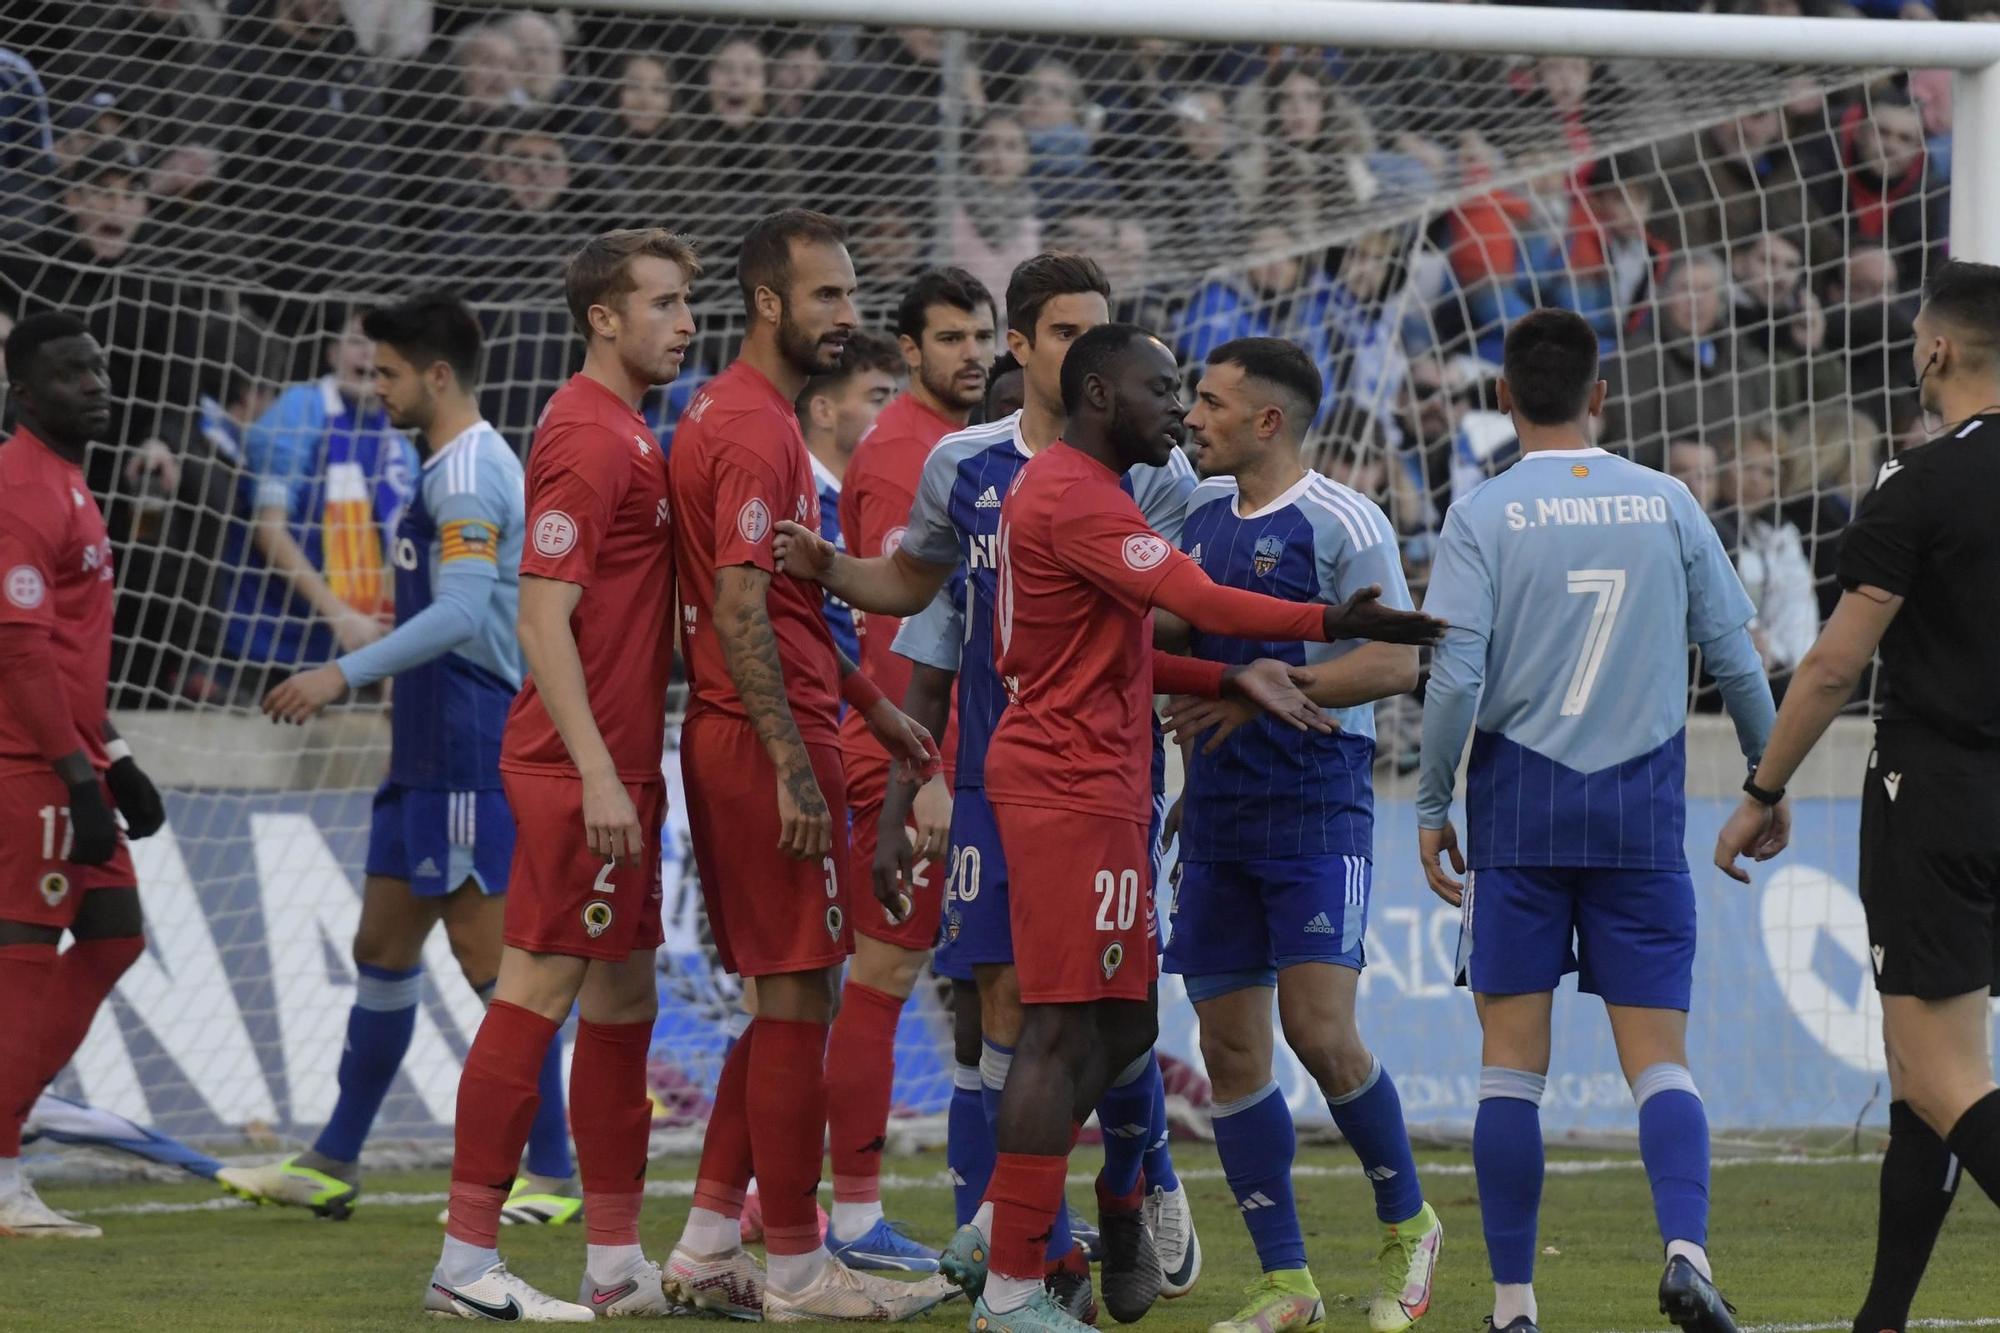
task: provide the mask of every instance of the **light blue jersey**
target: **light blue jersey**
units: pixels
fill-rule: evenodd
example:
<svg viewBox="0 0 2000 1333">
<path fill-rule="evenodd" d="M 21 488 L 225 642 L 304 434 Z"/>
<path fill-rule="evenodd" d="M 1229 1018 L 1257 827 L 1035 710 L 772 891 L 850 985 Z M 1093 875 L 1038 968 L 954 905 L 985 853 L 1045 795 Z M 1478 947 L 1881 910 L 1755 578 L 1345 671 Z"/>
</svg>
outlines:
<svg viewBox="0 0 2000 1333">
<path fill-rule="evenodd" d="M 1327 711 L 1338 729 L 1330 735 L 1297 731 L 1264 717 L 1236 731 L 1213 754 L 1198 745 L 1190 754 L 1183 832 L 1183 860 L 1226 861 L 1340 854 L 1372 858 L 1372 769 L 1375 733 L 1373 704 Z M 1180 545 L 1216 583 L 1297 602 L 1338 602 L 1371 583 L 1382 586 L 1384 604 L 1407 609 L 1411 603 L 1392 526 L 1375 503 L 1326 477 L 1311 473 L 1255 513 L 1239 514 L 1237 485 L 1231 477 L 1203 480 L 1191 495 Z M 1195 632 L 1189 641 L 1192 656 L 1238 665 L 1268 656 L 1301 666 L 1331 661 L 1361 646 L 1357 639 L 1328 644 L 1261 642 Z"/>
<path fill-rule="evenodd" d="M 1688 643 L 1697 644 L 1725 699 L 1746 758 L 1760 757 L 1775 716 L 1771 696 L 1747 629 L 1754 611 L 1709 520 L 1681 482 L 1601 449 L 1534 451 L 1460 500 L 1446 515 L 1424 609 L 1452 626 L 1433 658 L 1424 716 L 1419 824 L 1440 828 L 1449 817 L 1455 772 L 1477 709 L 1467 795 L 1467 851 L 1472 867 L 1539 866 L 1685 871 L 1684 730 L 1688 699 Z"/>
</svg>

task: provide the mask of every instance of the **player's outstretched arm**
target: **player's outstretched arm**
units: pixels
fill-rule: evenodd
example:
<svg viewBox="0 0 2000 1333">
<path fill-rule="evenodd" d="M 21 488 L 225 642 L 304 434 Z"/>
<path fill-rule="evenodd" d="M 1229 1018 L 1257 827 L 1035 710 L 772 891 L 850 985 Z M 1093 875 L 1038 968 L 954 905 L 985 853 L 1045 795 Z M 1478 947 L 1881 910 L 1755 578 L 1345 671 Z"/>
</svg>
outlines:
<svg viewBox="0 0 2000 1333">
<path fill-rule="evenodd" d="M 480 562 L 457 561 L 442 568 L 432 603 L 382 638 L 346 654 L 334 662 L 296 674 L 271 689 L 261 707 L 274 722 L 304 723 L 352 689 L 359 689 L 448 654 L 475 638 L 480 620 L 496 582 L 491 574 L 461 572 L 461 567 Z"/>
<path fill-rule="evenodd" d="M 870 870 L 874 896 L 898 921 L 909 911 L 909 880 L 917 860 L 942 861 L 948 853 L 952 798 L 941 770 L 919 784 L 917 775 L 905 765 L 893 765 L 878 822 L 875 857 Z M 947 726 L 955 672 L 916 662 L 903 703 L 903 712 L 934 735 L 943 733 Z M 917 834 L 914 845 L 906 832 L 914 814 Z"/>
<path fill-rule="evenodd" d="M 714 614 L 716 630 L 727 668 L 754 731 L 777 772 L 777 801 L 781 819 L 780 851 L 801 861 L 826 856 L 832 845 L 831 817 L 788 702 L 776 635 L 768 613 L 767 600 L 772 574 L 754 566 L 740 565 L 718 569 L 715 579 Z"/>
<path fill-rule="evenodd" d="M 589 850 L 614 862 L 637 861 L 645 844 L 637 813 L 591 712 L 583 668 L 570 622 L 585 589 L 579 585 L 522 573 L 517 628 L 526 667 L 582 781 L 582 806 Z"/>
<path fill-rule="evenodd" d="M 353 651 L 383 636 L 384 628 L 379 621 L 352 608 L 337 595 L 290 535 L 288 514 L 283 508 L 269 507 L 255 511 L 251 536 L 266 564 L 279 576 L 328 623 L 343 651 Z"/>
<path fill-rule="evenodd" d="M 839 551 L 819 534 L 786 519 L 776 525 L 772 552 L 781 572 L 820 583 L 826 590 L 865 612 L 903 617 L 915 615 L 929 605 L 955 566 L 922 561 L 899 550 L 888 555 L 860 559 Z"/>
</svg>

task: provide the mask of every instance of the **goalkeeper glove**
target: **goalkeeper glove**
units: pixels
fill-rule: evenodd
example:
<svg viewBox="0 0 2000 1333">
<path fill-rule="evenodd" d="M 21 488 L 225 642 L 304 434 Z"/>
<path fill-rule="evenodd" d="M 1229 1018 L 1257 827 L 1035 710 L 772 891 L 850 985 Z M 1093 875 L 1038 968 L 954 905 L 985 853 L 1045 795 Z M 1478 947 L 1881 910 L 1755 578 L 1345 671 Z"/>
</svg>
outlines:
<svg viewBox="0 0 2000 1333">
<path fill-rule="evenodd" d="M 118 830 L 111 808 L 106 804 L 101 788 L 94 774 L 90 780 L 69 786 L 69 812 L 71 843 L 67 859 L 74 864 L 90 866 L 102 865 L 109 861 L 116 851 Z"/>
<path fill-rule="evenodd" d="M 166 816 L 161 796 L 151 780 L 139 767 L 133 758 L 126 756 L 118 759 L 111 765 L 105 777 L 119 812 L 124 816 L 128 836 L 135 839 L 145 838 L 157 832 L 165 824 Z"/>
</svg>

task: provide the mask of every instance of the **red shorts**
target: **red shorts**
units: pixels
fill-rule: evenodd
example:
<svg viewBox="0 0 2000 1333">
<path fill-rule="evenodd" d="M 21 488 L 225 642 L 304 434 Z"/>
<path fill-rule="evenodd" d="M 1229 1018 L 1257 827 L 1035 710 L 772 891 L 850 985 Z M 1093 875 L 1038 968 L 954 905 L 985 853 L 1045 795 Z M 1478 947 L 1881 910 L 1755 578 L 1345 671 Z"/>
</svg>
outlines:
<svg viewBox="0 0 2000 1333">
<path fill-rule="evenodd" d="M 99 888 L 136 888 L 137 880 L 128 844 L 121 831 L 111 860 L 99 866 L 81 866 L 64 859 L 70 843 L 67 785 L 51 771 L 12 774 L 0 778 L 0 884 L 0 920 L 63 929 L 75 920 L 83 894 Z M 99 778 L 107 805 L 115 804 Z"/>
<path fill-rule="evenodd" d="M 566 775 L 502 771 L 502 782 L 517 828 L 504 916 L 503 942 L 526 951 L 621 962 L 635 952 L 654 950 L 663 943 L 660 832 L 666 809 L 665 783 L 627 784 L 645 840 L 638 862 L 613 866 L 588 848 L 582 816 L 582 781 Z"/>
<path fill-rule="evenodd" d="M 680 760 L 688 798 L 688 821 L 708 919 L 720 961 L 728 971 L 749 977 L 810 971 L 840 964 L 852 953 L 848 882 L 847 809 L 841 753 L 837 744 L 807 744 L 808 758 L 832 819 L 832 853 L 817 861 L 798 861 L 780 852 L 775 770 L 751 726 L 740 720 L 709 714 L 688 719 L 682 730 Z"/>
<path fill-rule="evenodd" d="M 1156 946 L 1151 909 L 1149 831 L 1145 822 L 990 800 L 1005 855 L 1009 886 L 1009 916 L 1021 998 L 1028 1003 L 1073 1003 L 1108 999 L 1145 1000 L 1156 978 Z"/>
<path fill-rule="evenodd" d="M 877 833 L 883 800 L 879 794 L 872 804 L 851 806 L 851 849 L 849 861 L 854 879 L 855 933 L 912 951 L 928 951 L 935 946 L 942 917 L 944 867 L 927 859 L 914 864 L 908 887 L 913 903 L 909 917 L 899 925 L 891 922 L 885 909 L 873 896 L 872 862 L 878 845 Z"/>
</svg>

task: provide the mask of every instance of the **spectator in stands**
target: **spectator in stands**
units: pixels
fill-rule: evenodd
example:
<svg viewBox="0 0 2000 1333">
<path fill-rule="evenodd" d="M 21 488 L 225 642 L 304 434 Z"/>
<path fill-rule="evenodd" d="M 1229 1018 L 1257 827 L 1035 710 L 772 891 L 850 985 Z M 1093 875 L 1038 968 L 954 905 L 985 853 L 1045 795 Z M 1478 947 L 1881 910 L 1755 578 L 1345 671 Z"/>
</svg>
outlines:
<svg viewBox="0 0 2000 1333">
<path fill-rule="evenodd" d="M 1786 517 L 1799 529 L 1813 573 L 1821 622 L 1830 617 L 1842 591 L 1837 578 L 1839 536 L 1853 516 L 1863 493 L 1873 482 L 1884 450 L 1881 428 L 1866 414 L 1832 404 L 1817 409 L 1789 435 L 1789 446 L 1781 462 Z"/>
<path fill-rule="evenodd" d="M 1100 168 L 1125 198 L 1143 194 L 1176 130 L 1177 107 L 1188 72 L 1189 49 L 1183 44 L 1161 38 L 1136 38 L 1125 44 L 1122 63 L 1111 66 L 1110 77 L 1103 79 L 1104 130 L 1094 140 L 1093 150 Z"/>
<path fill-rule="evenodd" d="M 796 123 L 808 115 L 815 96 L 827 77 L 829 65 L 826 52 L 816 36 L 803 35 L 786 43 L 778 52 L 772 64 L 771 75 L 774 114 L 783 121 Z"/>
<path fill-rule="evenodd" d="M 1028 178 L 1035 195 L 1040 218 L 1050 219 L 1072 206 L 1109 198 L 1109 185 L 1099 175 L 1092 157 L 1092 135 L 1084 123 L 1085 100 L 1081 79 L 1074 67 L 1065 61 L 1051 58 L 1034 65 L 1022 82 L 1017 108 L 1019 126 L 1025 131 L 1031 164 Z"/>
<path fill-rule="evenodd" d="M 1194 89 L 1176 101 L 1175 136 L 1141 201 L 1148 215 L 1156 220 L 1169 251 L 1179 254 L 1221 256 L 1241 245 L 1244 220 L 1243 197 L 1233 160 L 1238 148 L 1227 96 L 1218 88 Z"/>
<path fill-rule="evenodd" d="M 798 183 L 782 129 L 770 114 L 767 55 L 756 36 L 746 32 L 728 36 L 716 46 L 708 61 L 699 97 L 687 122 L 688 161 L 702 174 L 697 196 L 699 212 L 686 229 L 697 238 L 697 247 L 704 255 L 733 255 L 746 221 L 783 206 L 797 193 Z M 727 280 L 728 272 L 715 273 L 712 282 Z"/>
<path fill-rule="evenodd" d="M 1092 208 L 1073 211 L 1058 219 L 1048 232 L 1048 248 L 1085 255 L 1098 263 L 1111 287 L 1110 303 L 1113 319 L 1156 331 L 1169 330 L 1171 310 L 1178 302 L 1178 295 L 1149 278 L 1152 241 L 1145 219 L 1126 209 Z"/>
<path fill-rule="evenodd" d="M 334 0 L 257 0 L 235 22 L 222 45 L 210 90 L 220 100 L 230 180 L 256 203 L 243 216 L 255 230 L 252 249 L 267 281 L 282 291 L 315 292 L 335 283 L 351 283 L 356 269 L 380 261 L 388 215 L 388 157 L 381 98 L 369 66 Z"/>
<path fill-rule="evenodd" d="M 361 311 L 330 307 L 322 378 L 288 386 L 244 434 L 243 453 L 252 482 L 252 535 L 225 639 L 225 662 L 234 671 L 238 700 L 255 702 L 272 670 L 287 674 L 365 645 L 384 634 L 394 591 L 386 560 L 397 522 L 414 484 L 417 462 L 410 443 L 392 429 L 369 389 L 374 346 L 360 330 Z"/>
<path fill-rule="evenodd" d="M 1849 255 L 1830 291 L 1833 315 L 1829 322 L 1829 343 L 1844 354 L 1848 404 L 1887 426 L 1891 435 L 1900 437 L 1918 418 L 1918 407 L 1910 373 L 1916 297 L 1903 292 L 1899 265 L 1895 255 L 1878 245 L 1858 245 Z"/>
<path fill-rule="evenodd" d="M 519 55 L 518 65 L 521 87 L 530 103 L 545 110 L 550 128 L 566 137 L 580 128 L 584 107 L 577 80 L 571 79 L 563 35 L 555 22 L 542 14 L 531 10 L 515 14 L 502 25 L 505 34 L 511 38 Z"/>
<path fill-rule="evenodd" d="M 593 211 L 598 226 L 609 228 L 660 226 L 678 229 L 697 194 L 687 177 L 688 159 L 677 119 L 670 63 L 664 55 L 634 51 L 618 59 L 611 106 L 599 131 Z"/>
<path fill-rule="evenodd" d="M 450 40 L 443 63 L 433 68 L 420 66 L 422 77 L 398 97 L 392 111 L 391 144 L 398 167 L 397 191 L 403 206 L 402 223 L 423 238 L 450 225 L 465 195 L 447 184 L 461 180 L 466 161 L 479 153 L 485 140 L 497 125 L 529 104 L 520 76 L 521 53 L 517 44 L 501 25 L 476 23 Z"/>
<path fill-rule="evenodd" d="M 52 121 L 48 99 L 35 66 L 21 53 L 0 45 L 0 190 L 8 199 L 39 200 L 57 172 Z"/>
<path fill-rule="evenodd" d="M 1885 246 L 1896 259 L 1906 279 L 1927 271 L 1943 261 L 1947 226 L 1947 199 L 1939 183 L 1929 176 L 1922 114 L 1900 87 L 1879 88 L 1841 114 L 1837 134 L 1838 168 L 1815 182 L 1822 209 L 1846 222 L 1850 251 L 1869 245 Z"/>
<path fill-rule="evenodd" d="M 1698 437 L 1690 437 L 1674 440 L 1668 447 L 1666 456 L 1667 472 L 1687 487 L 1715 528 L 1725 550 L 1734 554 L 1737 546 L 1738 521 L 1735 506 L 1721 504 L 1722 463 L 1719 454 L 1713 445 Z"/>
<path fill-rule="evenodd" d="M 1042 250 L 1042 232 L 1037 197 L 1028 179 L 1033 163 L 1028 136 L 1019 118 L 1005 111 L 991 111 L 977 123 L 971 136 L 970 173 L 960 180 L 947 243 L 948 262 L 973 274 L 992 292 L 1003 292 L 1016 265 Z"/>
<path fill-rule="evenodd" d="M 1763 365 L 1752 351 L 1728 336 L 1726 274 L 1719 259 L 1699 251 L 1681 258 L 1665 281 L 1651 328 L 1629 343 L 1625 357 L 1605 367 L 1612 386 L 1604 421 L 1605 445 L 1651 467 L 1661 468 L 1668 440 L 1690 435 L 1716 440 L 1738 424 L 1752 421 L 1769 411 L 1769 386 Z"/>
<path fill-rule="evenodd" d="M 192 0 L 80 0 L 66 8 L 65 23 L 72 31 L 89 36 L 52 55 L 44 70 L 53 104 L 68 111 L 111 97 L 122 120 L 143 122 L 146 132 L 116 131 L 147 151 L 148 166 L 158 172 L 167 164 L 152 157 L 185 155 L 170 165 L 175 179 L 219 174 L 222 161 L 215 149 L 222 136 L 214 103 L 204 86 L 223 27 L 221 6 Z"/>
<path fill-rule="evenodd" d="M 1319 368 L 1325 388 L 1321 410 L 1330 405 L 1337 390 L 1337 368 L 1334 355 L 1336 293 L 1319 254 L 1308 252 L 1307 242 L 1293 227 L 1268 221 L 1251 229 L 1249 240 L 1250 263 L 1241 270 L 1214 275 L 1198 288 L 1182 313 L 1175 340 L 1184 363 L 1202 363 L 1216 346 L 1244 337 L 1284 337 L 1298 342 Z"/>
<path fill-rule="evenodd" d="M 1832 263 L 1841 251 L 1839 234 L 1826 221 L 1787 138 L 1783 112 L 1773 109 L 1752 112 L 1714 125 L 1667 149 L 1663 155 L 1668 163 L 1660 225 L 1681 250 L 1712 249 L 1733 253 L 1740 243 L 1769 231 L 1786 236 L 1810 272 Z"/>
<path fill-rule="evenodd" d="M 487 136 L 480 167 L 488 188 L 464 195 L 451 224 L 431 236 L 431 277 L 461 291 L 476 304 L 556 297 L 556 259 L 591 223 L 570 193 L 572 173 L 566 144 L 548 123 L 548 113 L 536 107 L 515 112 Z"/>
<path fill-rule="evenodd" d="M 920 273 L 929 266 L 932 245 L 928 216 L 892 200 L 862 204 L 845 219 L 849 230 L 848 249 L 856 270 L 859 289 L 855 299 L 865 327 L 889 327 L 904 293 Z"/>
<path fill-rule="evenodd" d="M 932 194 L 940 137 L 938 109 L 945 95 L 942 36 L 930 28 L 898 28 L 866 40 L 811 100 L 806 118 L 796 124 L 789 143 L 809 174 L 803 188 L 822 207 L 842 217 L 863 200 L 890 198 L 909 205 L 924 206 Z M 950 90 L 961 106 L 963 123 L 972 124 L 988 107 L 977 63 L 967 61 L 961 85 Z"/>
<path fill-rule="evenodd" d="M 1268 112 L 1262 144 L 1265 159 L 1260 197 L 1267 207 L 1281 210 L 1299 226 L 1317 233 L 1330 221 L 1373 197 L 1378 188 L 1365 156 L 1373 148 L 1373 136 L 1359 107 L 1329 84 L 1322 68 L 1309 63 L 1274 65 L 1263 81 Z"/>
<path fill-rule="evenodd" d="M 1770 367 L 1772 405 L 1781 415 L 1843 395 L 1846 387 L 1839 356 L 1827 353 L 1827 321 L 1822 305 L 1808 283 L 1799 248 L 1781 232 L 1756 233 L 1739 241 L 1731 253 L 1735 335 L 1757 359 Z"/>
<path fill-rule="evenodd" d="M 1515 116 L 1528 125 L 1540 123 L 1549 139 L 1564 146 L 1572 159 L 1587 159 L 1595 156 L 1591 122 L 1623 101 L 1622 91 L 1605 68 L 1582 56 L 1543 56 L 1527 66 L 1516 68 L 1508 78 L 1516 98 Z"/>
<path fill-rule="evenodd" d="M 1779 493 L 1781 431 L 1753 428 L 1739 432 L 1733 461 L 1739 529 L 1735 555 L 1737 571 L 1757 613 L 1750 630 L 1768 673 L 1779 682 L 1789 677 L 1816 638 L 1819 622 L 1813 577 L 1800 530 L 1786 517 Z"/>
<path fill-rule="evenodd" d="M 1407 246 L 1399 229 L 1381 228 L 1358 237 L 1340 252 L 1333 274 L 1326 313 L 1333 369 L 1326 391 L 1336 411 L 1331 424 L 1353 439 L 1366 431 L 1381 435 L 1385 449 L 1400 446 L 1402 434 L 1393 417 L 1409 369 L 1402 341 L 1399 315 Z"/>
</svg>

